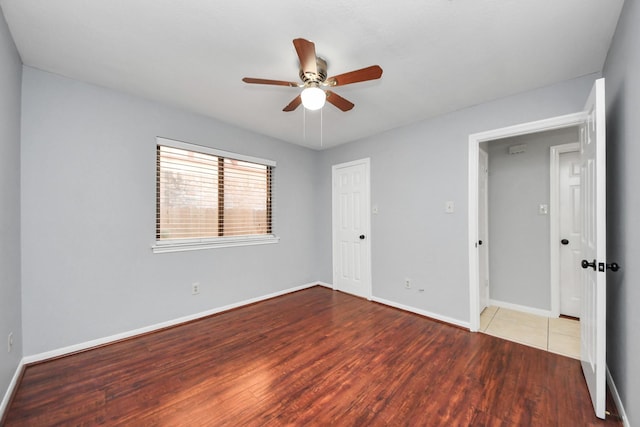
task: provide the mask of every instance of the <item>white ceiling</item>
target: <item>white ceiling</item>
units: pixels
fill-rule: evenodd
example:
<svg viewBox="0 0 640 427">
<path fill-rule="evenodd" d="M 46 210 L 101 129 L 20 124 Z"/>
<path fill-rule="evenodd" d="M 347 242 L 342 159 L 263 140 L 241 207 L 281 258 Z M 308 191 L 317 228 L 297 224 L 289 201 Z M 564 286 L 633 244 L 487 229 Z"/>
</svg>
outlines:
<svg viewBox="0 0 640 427">
<path fill-rule="evenodd" d="M 405 0 L 383 1 L 359 0 L 232 0 L 0 0 L 1 6 L 18 49 L 26 65 L 173 105 L 289 142 L 316 148 L 325 148 L 494 99 L 602 70 L 623 0 Z M 281 111 L 298 94 L 299 88 L 247 85 L 240 80 L 245 76 L 298 82 L 298 63 L 292 40 L 300 36 L 315 42 L 317 54 L 327 59 L 329 76 L 377 64 L 385 70 L 382 79 L 334 88 L 335 92 L 356 104 L 353 110 L 343 113 L 328 103 L 321 112 Z M 319 134 L 322 115 L 322 142 Z"/>
</svg>

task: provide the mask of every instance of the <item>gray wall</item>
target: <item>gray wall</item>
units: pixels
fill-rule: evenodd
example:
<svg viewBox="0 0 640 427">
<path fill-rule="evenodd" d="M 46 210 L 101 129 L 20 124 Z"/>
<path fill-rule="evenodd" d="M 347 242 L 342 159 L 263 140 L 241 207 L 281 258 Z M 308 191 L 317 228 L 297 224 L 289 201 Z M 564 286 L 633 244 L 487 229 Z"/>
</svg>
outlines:
<svg viewBox="0 0 640 427">
<path fill-rule="evenodd" d="M 371 157 L 372 206 L 378 205 L 379 213 L 372 216 L 372 259 L 373 295 L 415 308 L 465 322 L 469 322 L 469 308 L 467 216 L 468 180 L 468 136 L 474 133 L 580 111 L 584 105 L 596 75 L 590 75 L 581 78 L 476 106 L 321 152 L 320 159 L 322 181 L 319 196 L 319 206 L 323 207 L 324 213 L 319 224 L 318 242 L 321 248 L 321 280 L 331 282 L 331 165 L 366 157 Z M 443 211 L 447 200 L 455 201 L 455 212 L 449 215 Z M 414 285 L 411 290 L 404 289 L 404 277 L 412 278 Z"/>
<path fill-rule="evenodd" d="M 490 298 L 495 300 L 545 310 L 551 310 L 550 275 L 550 215 L 542 215 L 538 213 L 539 204 L 550 204 L 550 146 L 579 142 L 578 128 L 568 128 L 494 141 L 488 144 L 489 161 L 488 198 L 489 222 Z M 509 146 L 526 144 L 526 152 L 512 155 L 508 152 Z"/>
<path fill-rule="evenodd" d="M 640 368 L 637 362 L 640 351 L 640 318 L 638 307 L 640 300 L 640 223 L 638 213 L 640 206 L 640 192 L 637 187 L 640 182 L 640 169 L 637 164 L 640 159 L 640 25 L 640 3 L 635 0 L 626 0 L 614 38 L 603 71 L 606 80 L 607 106 L 607 168 L 607 195 L 608 258 L 621 264 L 622 268 L 619 272 L 608 274 L 607 296 L 608 300 L 607 315 L 607 363 L 619 391 L 631 425 L 640 425 Z"/>
<path fill-rule="evenodd" d="M 24 353 L 31 355 L 108 336 L 243 301 L 308 283 L 317 279 L 315 239 L 317 170 L 314 151 L 241 130 L 217 121 L 105 89 L 25 67 L 23 75 L 22 134 L 22 277 Z M 155 239 L 155 207 L 156 135 L 240 153 L 275 160 L 276 233 L 281 239 L 279 244 L 225 248 L 175 253 L 153 254 L 150 248 Z M 200 295 L 191 296 L 191 283 L 200 282 Z"/>
<path fill-rule="evenodd" d="M 21 284 L 20 255 L 20 137 L 21 71 L 22 65 L 2 13 L 0 13 L 0 202 L 1 206 L 0 211 L 0 400 L 2 399 L 15 372 L 22 355 Z M 11 353 L 7 353 L 7 337 L 11 331 L 14 335 L 14 347 Z"/>
</svg>

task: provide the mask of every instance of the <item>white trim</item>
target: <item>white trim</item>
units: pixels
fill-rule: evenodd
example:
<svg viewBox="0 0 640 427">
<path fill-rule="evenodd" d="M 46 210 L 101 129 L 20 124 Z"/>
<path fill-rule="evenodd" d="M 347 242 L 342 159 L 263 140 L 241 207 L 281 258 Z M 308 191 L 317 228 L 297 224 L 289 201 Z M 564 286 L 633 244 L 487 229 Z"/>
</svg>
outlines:
<svg viewBox="0 0 640 427">
<path fill-rule="evenodd" d="M 0 420 L 4 417 L 5 412 L 8 408 L 9 402 L 12 396 L 18 385 L 18 382 L 22 374 L 25 364 L 25 360 L 24 358 L 20 360 L 18 365 L 10 383 L 0 405 Z"/>
<path fill-rule="evenodd" d="M 276 161 L 230 152 L 225 151 L 206 146 L 199 145 L 185 142 L 157 136 L 156 139 L 157 144 L 190 151 L 194 151 L 215 156 L 220 157 L 260 164 L 268 166 L 276 167 Z"/>
<path fill-rule="evenodd" d="M 580 148 L 579 142 L 550 146 L 550 250 L 550 266 L 551 276 L 550 285 L 551 309 L 552 317 L 558 317 L 560 313 L 560 255 L 558 243 L 560 239 L 560 193 L 559 189 L 560 181 L 560 155 L 564 153 L 574 152 L 578 152 Z"/>
<path fill-rule="evenodd" d="M 476 245 L 478 238 L 478 150 L 481 142 L 569 127 L 578 125 L 585 120 L 585 112 L 580 112 L 566 115 L 482 132 L 469 135 L 468 154 L 468 245 L 469 267 L 469 307 L 470 331 L 477 332 L 480 326 L 478 254 Z"/>
<path fill-rule="evenodd" d="M 231 304 L 171 320 L 105 337 L 37 354 L 24 357 L 23 362 L 27 364 L 38 362 L 66 355 L 104 345 L 143 334 L 152 332 L 209 316 L 236 308 L 262 301 L 301 290 L 316 286 L 319 282 L 311 282 L 306 284 L 265 295 Z"/>
<path fill-rule="evenodd" d="M 470 307 L 469 322 L 471 332 L 478 332 L 480 328 L 480 318 L 479 259 L 477 247 L 479 225 L 478 227 L 479 216 L 478 209 L 479 205 L 478 176 L 480 140 L 475 139 L 471 136 L 469 137 L 468 174 L 468 224 L 469 274 L 470 291 L 469 296 Z"/>
<path fill-rule="evenodd" d="M 181 240 L 177 241 L 162 240 L 151 246 L 153 253 L 161 253 L 187 251 L 231 247 L 256 245 L 273 244 L 279 243 L 280 237 L 273 235 L 266 235 L 264 236 L 246 236 L 220 237 L 209 239 Z"/>
<path fill-rule="evenodd" d="M 613 399 L 618 411 L 618 414 L 621 418 L 624 427 L 630 427 L 630 423 L 625 410 L 618 391 L 612 376 L 607 365 L 606 369 L 606 373 L 607 383 Z"/>
<path fill-rule="evenodd" d="M 452 318 L 424 310 L 419 309 L 409 306 L 392 301 L 381 298 L 376 297 L 372 297 L 371 300 L 378 303 L 406 311 L 443 322 L 461 327 L 467 329 L 470 327 L 469 322 L 465 322 L 458 319 Z"/>
<path fill-rule="evenodd" d="M 333 284 L 331 284 L 324 282 L 316 282 L 316 284 L 327 288 L 333 290 L 335 290 Z"/>
<path fill-rule="evenodd" d="M 490 300 L 490 305 L 502 308 L 509 309 L 517 311 L 531 314 L 546 317 L 559 317 L 557 316 L 553 316 L 551 311 L 512 303 L 491 299 Z"/>
<path fill-rule="evenodd" d="M 511 137 L 565 128 L 578 125 L 585 121 L 586 117 L 586 113 L 582 111 L 578 112 L 536 121 L 519 124 L 477 133 L 470 135 L 470 138 L 476 139 L 478 143 L 482 142 Z"/>
</svg>

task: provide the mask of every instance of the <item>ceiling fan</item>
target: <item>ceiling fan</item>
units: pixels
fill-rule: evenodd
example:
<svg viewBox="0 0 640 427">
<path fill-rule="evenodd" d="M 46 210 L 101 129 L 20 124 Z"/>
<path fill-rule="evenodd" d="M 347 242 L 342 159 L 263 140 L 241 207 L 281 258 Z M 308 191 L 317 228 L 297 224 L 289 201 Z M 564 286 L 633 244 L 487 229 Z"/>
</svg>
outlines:
<svg viewBox="0 0 640 427">
<path fill-rule="evenodd" d="M 327 101 L 343 111 L 348 111 L 353 108 L 354 104 L 327 88 L 376 79 L 380 78 L 383 71 L 380 66 L 375 65 L 327 78 L 327 63 L 325 59 L 316 56 L 314 43 L 302 38 L 298 38 L 293 40 L 300 64 L 299 76 L 302 83 L 246 77 L 242 79 L 244 83 L 274 85 L 304 88 L 300 94 L 284 107 L 283 111 L 287 112 L 294 111 L 301 103 L 306 109 L 315 110 L 322 108 Z"/>
</svg>

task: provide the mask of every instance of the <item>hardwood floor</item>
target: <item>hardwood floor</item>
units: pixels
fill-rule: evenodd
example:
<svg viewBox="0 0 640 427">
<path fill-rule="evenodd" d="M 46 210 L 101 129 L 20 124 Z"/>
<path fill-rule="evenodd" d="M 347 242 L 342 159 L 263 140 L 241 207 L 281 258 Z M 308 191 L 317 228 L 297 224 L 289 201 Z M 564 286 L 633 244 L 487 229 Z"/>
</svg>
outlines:
<svg viewBox="0 0 640 427">
<path fill-rule="evenodd" d="M 601 420 L 594 417 L 579 361 L 479 333 L 473 333 L 416 315 L 320 287 L 315 287 L 144 336 L 27 367 L 5 419 L 6 426 L 89 425 L 194 426 L 332 425 L 337 426 L 572 426 L 623 425 L 615 419 Z"/>
</svg>

